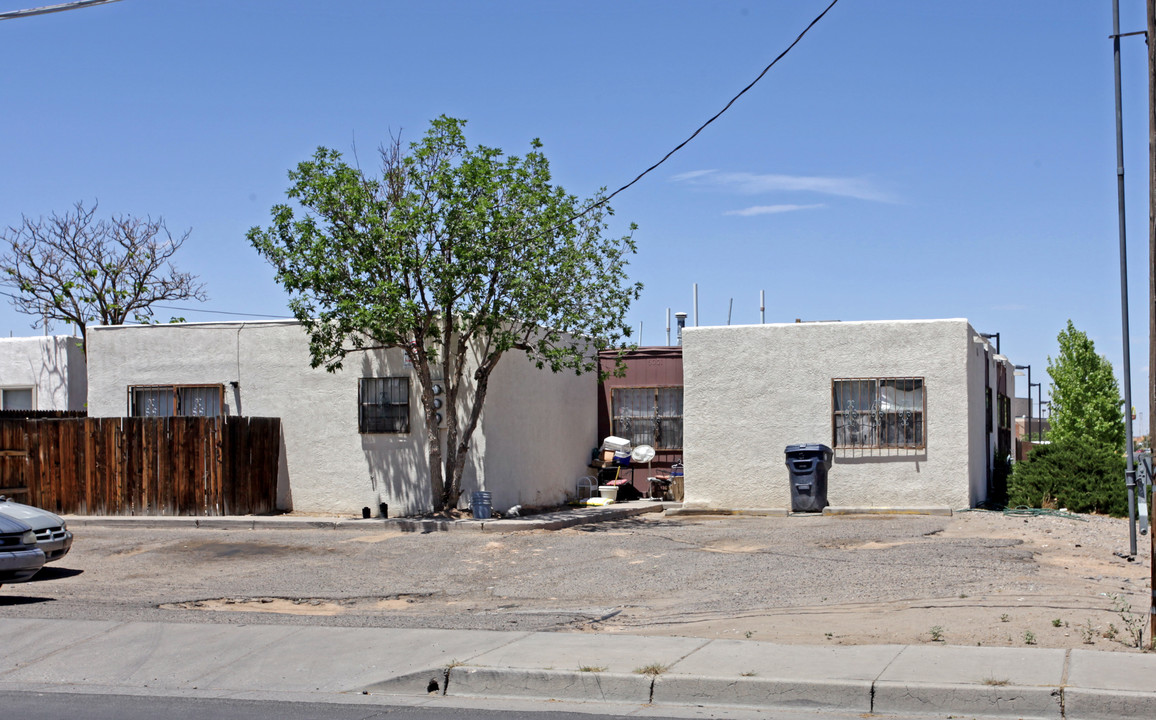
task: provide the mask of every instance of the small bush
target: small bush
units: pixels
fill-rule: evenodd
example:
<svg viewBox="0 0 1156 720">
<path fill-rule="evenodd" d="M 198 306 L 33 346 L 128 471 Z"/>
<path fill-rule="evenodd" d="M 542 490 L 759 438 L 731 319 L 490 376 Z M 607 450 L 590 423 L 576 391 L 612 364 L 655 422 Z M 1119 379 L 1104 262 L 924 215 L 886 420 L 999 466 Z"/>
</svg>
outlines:
<svg viewBox="0 0 1156 720">
<path fill-rule="evenodd" d="M 1084 439 L 1074 439 L 1033 448 L 1026 460 L 1016 464 L 1009 482 L 1009 507 L 1024 506 L 1039 508 L 1053 505 L 1079 513 L 1104 513 L 1119 517 L 1127 515 L 1127 498 L 1124 475 L 1126 462 L 1122 456 L 1111 449 Z"/>
</svg>

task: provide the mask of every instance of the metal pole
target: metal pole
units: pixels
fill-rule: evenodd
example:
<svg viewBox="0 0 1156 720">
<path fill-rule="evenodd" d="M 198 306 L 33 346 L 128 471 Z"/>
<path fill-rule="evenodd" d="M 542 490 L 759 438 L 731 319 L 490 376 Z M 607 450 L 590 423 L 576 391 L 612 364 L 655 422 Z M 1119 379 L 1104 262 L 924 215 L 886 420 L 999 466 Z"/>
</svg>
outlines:
<svg viewBox="0 0 1156 720">
<path fill-rule="evenodd" d="M 1156 415 L 1154 404 L 1156 400 L 1156 373 L 1151 370 L 1156 367 L 1156 0 L 1146 0 L 1149 103 L 1149 321 L 1149 379 L 1147 404 L 1149 446 L 1155 436 L 1153 432 L 1153 420 Z M 1150 592 L 1151 598 L 1149 610 L 1150 646 L 1156 647 L 1156 529 L 1150 529 Z M 1156 490 L 1150 498 L 1149 506 L 1152 521 L 1156 521 Z"/>
<path fill-rule="evenodd" d="M 760 290 L 760 324 L 765 324 L 765 290 Z"/>
<path fill-rule="evenodd" d="M 1115 98 L 1119 244 L 1121 287 L 1121 310 L 1123 341 L 1123 364 L 1126 458 L 1126 486 L 1128 495 L 1129 529 L 1129 553 L 1133 556 L 1137 553 L 1136 510 L 1134 455 L 1132 435 L 1130 357 L 1127 278 L 1124 180 L 1122 104 L 1120 55 L 1119 0 L 1113 0 L 1112 6 L 1113 20 L 1113 51 Z"/>
<path fill-rule="evenodd" d="M 698 284 L 694 282 L 693 289 L 693 323 L 696 328 L 699 324 L 699 313 L 698 290 Z"/>
<path fill-rule="evenodd" d="M 671 334 L 671 311 L 669 307 L 666 310 L 666 345 L 670 347 Z"/>
<path fill-rule="evenodd" d="M 1039 412 L 1034 423 L 1035 427 L 1035 433 L 1038 440 L 1042 441 L 1042 430 L 1039 423 L 1039 420 L 1042 416 L 1042 383 L 1035 383 L 1034 385 L 1037 389 L 1036 397 L 1037 405 L 1039 408 Z"/>
<path fill-rule="evenodd" d="M 1031 392 L 1032 385 L 1031 378 L 1031 368 L 1029 364 L 1027 368 L 1028 372 L 1028 421 L 1026 429 L 1028 438 L 1029 445 L 1031 442 L 1032 411 Z"/>
<path fill-rule="evenodd" d="M 731 322 L 733 307 L 733 298 L 731 298 L 728 307 L 727 325 L 730 326 Z"/>
</svg>

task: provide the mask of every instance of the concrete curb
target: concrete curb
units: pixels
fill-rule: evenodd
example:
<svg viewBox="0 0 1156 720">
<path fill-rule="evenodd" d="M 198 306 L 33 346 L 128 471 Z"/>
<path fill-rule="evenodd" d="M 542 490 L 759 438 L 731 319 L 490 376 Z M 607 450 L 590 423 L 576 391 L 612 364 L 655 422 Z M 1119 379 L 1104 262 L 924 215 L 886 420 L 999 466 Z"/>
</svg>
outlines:
<svg viewBox="0 0 1156 720">
<path fill-rule="evenodd" d="M 746 516 L 765 517 L 786 517 L 789 513 L 785 508 L 747 508 L 743 509 L 727 508 L 692 507 L 683 506 L 681 507 L 667 509 L 666 514 L 672 516 Z"/>
<path fill-rule="evenodd" d="M 860 680 L 807 680 L 751 677 L 719 678 L 672 674 L 656 676 L 602 672 L 581 672 L 545 669 L 457 666 L 445 670 L 446 683 L 439 693 L 449 697 L 491 697 L 578 702 L 602 702 L 657 705 L 840 711 L 867 714 L 973 715 L 1057 720 L 1064 717 L 1097 720 L 1152 717 L 1156 706 L 1156 694 L 1078 690 L 1055 687 L 996 686 L 938 683 L 912 683 Z M 368 686 L 366 692 L 385 694 L 418 695 L 430 691 L 432 680 L 440 684 L 441 671 L 432 670 Z"/>
<path fill-rule="evenodd" d="M 835 516 L 860 514 L 881 515 L 910 515 L 953 516 L 952 508 L 944 507 L 840 507 L 829 506 L 823 509 L 823 515 L 831 515 Z"/>
<path fill-rule="evenodd" d="M 1007 685 L 948 684 L 944 683 L 930 684 L 907 683 L 895 681 L 882 681 L 874 683 L 872 712 L 878 714 L 933 714 L 951 715 L 959 713 L 995 717 L 1040 718 L 1063 718 L 1062 702 L 1063 694 L 1059 687 L 1030 687 Z"/>
<path fill-rule="evenodd" d="M 410 518 L 368 519 L 332 517 L 285 516 L 64 516 L 70 527 L 146 528 L 150 529 L 195 528 L 234 530 L 309 530 L 322 529 L 345 530 L 376 530 L 389 529 L 418 533 L 441 532 L 513 532 L 537 530 L 557 530 L 577 525 L 620 520 L 647 513 L 659 513 L 678 507 L 677 503 L 639 501 L 608 506 L 580 508 L 518 518 L 483 520 L 466 519 L 454 520 Z"/>
<path fill-rule="evenodd" d="M 753 677 L 719 678 L 692 676 L 662 675 L 655 680 L 652 700 L 654 704 L 677 705 L 705 705 L 729 707 L 749 707 L 803 710 L 833 710 L 866 714 L 872 711 L 872 685 L 870 681 L 836 680 L 815 680 L 811 681 Z"/>
<path fill-rule="evenodd" d="M 1156 718 L 1156 694 L 1150 692 L 1073 688 L 1066 688 L 1063 694 L 1065 717 L 1092 720 L 1115 720 L 1119 718 Z"/>
<path fill-rule="evenodd" d="M 953 516 L 953 509 L 946 507 L 864 507 L 848 506 L 844 507 L 828 506 L 820 512 L 793 512 L 786 508 L 725 508 L 690 506 L 683 505 L 682 507 L 667 509 L 666 514 L 672 516 L 744 516 L 767 517 L 805 517 L 863 515 L 910 515 Z"/>
<path fill-rule="evenodd" d="M 459 666 L 449 670 L 445 694 L 449 696 L 506 697 L 547 700 L 591 701 L 625 703 L 645 705 L 651 702 L 652 679 L 646 675 L 598 672 L 580 672 L 537 669 L 475 667 Z"/>
</svg>

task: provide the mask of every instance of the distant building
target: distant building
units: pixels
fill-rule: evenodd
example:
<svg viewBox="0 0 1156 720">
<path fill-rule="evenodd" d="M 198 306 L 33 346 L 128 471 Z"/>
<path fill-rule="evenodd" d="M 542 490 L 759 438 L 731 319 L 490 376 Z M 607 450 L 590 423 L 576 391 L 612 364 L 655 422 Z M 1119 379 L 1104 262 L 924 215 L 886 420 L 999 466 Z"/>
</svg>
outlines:
<svg viewBox="0 0 1156 720">
<path fill-rule="evenodd" d="M 682 350 L 681 346 L 645 346 L 622 354 L 623 370 L 619 376 L 615 374 L 619 357 L 618 351 L 606 350 L 599 353 L 600 371 L 607 375 L 599 384 L 598 407 L 598 437 L 603 438 L 611 435 L 627 439 L 632 446 L 649 445 L 657 451 L 654 457 L 643 469 L 634 468 L 630 475 L 635 487 L 643 494 L 650 492 L 649 477 L 669 473 L 673 464 L 683 461 L 683 371 Z"/>
<path fill-rule="evenodd" d="M 0 411 L 82 411 L 86 408 L 87 394 L 86 362 L 81 340 L 70 336 L 45 336 L 37 337 L 0 338 Z"/>
</svg>

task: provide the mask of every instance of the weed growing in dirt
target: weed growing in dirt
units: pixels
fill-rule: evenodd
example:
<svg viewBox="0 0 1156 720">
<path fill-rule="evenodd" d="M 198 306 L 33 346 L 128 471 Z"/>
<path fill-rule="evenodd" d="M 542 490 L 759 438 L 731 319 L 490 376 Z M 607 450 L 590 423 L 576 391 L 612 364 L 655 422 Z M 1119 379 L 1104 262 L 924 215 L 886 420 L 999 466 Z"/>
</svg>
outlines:
<svg viewBox="0 0 1156 720">
<path fill-rule="evenodd" d="M 1011 682 L 1005 678 L 997 678 L 989 676 L 982 681 L 984 685 L 995 686 L 1006 686 Z"/>
<path fill-rule="evenodd" d="M 652 663 L 635 669 L 634 673 L 638 674 L 656 676 L 660 675 L 666 672 L 669 666 L 658 663 Z"/>
<path fill-rule="evenodd" d="M 1036 638 L 1035 634 L 1031 630 L 1025 631 L 1023 636 L 1024 644 L 1029 645 L 1036 645 Z"/>
<path fill-rule="evenodd" d="M 1062 627 L 1063 623 L 1062 619 L 1058 618 L 1056 618 L 1051 621 L 1052 626 L 1057 628 Z"/>
<path fill-rule="evenodd" d="M 944 640 L 944 631 L 942 626 L 937 625 L 930 628 L 929 632 L 930 638 L 932 642 L 940 642 Z"/>
<path fill-rule="evenodd" d="M 592 672 L 590 673 L 605 672 L 608 668 L 604 666 L 598 666 L 580 665 L 578 668 L 579 672 Z"/>
<path fill-rule="evenodd" d="M 1000 621 L 1005 623 L 1010 621 L 1010 617 L 1009 615 L 1005 613 L 1000 616 Z"/>
<path fill-rule="evenodd" d="M 1102 632 L 1102 637 L 1109 640 L 1115 640 L 1117 636 L 1119 631 L 1113 623 L 1109 623 L 1108 629 Z"/>
<path fill-rule="evenodd" d="M 1132 647 L 1143 648 L 1143 637 L 1147 624 L 1147 615 L 1132 612 L 1130 604 L 1123 596 L 1116 594 L 1112 595 L 1113 609 L 1120 617 L 1124 625 Z"/>
<path fill-rule="evenodd" d="M 1080 626 L 1083 643 L 1089 645 L 1094 644 L 1094 638 L 1096 634 L 1096 629 L 1093 625 L 1091 619 L 1089 618 L 1084 626 Z"/>
</svg>

